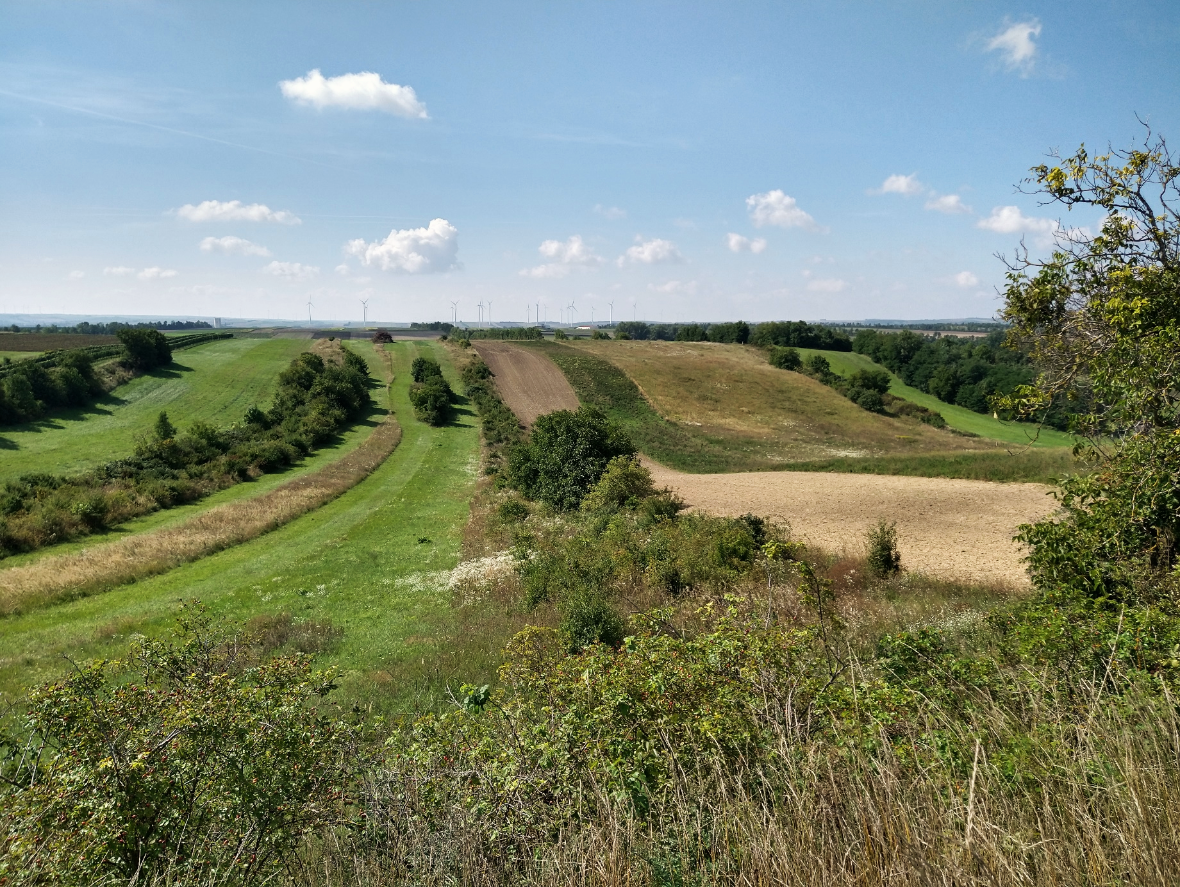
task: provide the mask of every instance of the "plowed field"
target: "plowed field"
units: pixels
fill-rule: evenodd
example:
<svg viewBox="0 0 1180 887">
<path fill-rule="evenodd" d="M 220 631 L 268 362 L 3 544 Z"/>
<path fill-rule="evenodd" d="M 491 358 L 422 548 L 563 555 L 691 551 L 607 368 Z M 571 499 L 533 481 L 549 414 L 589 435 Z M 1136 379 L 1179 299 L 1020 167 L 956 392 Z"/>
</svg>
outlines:
<svg viewBox="0 0 1180 887">
<path fill-rule="evenodd" d="M 505 342 L 479 341 L 472 346 L 493 372 L 498 390 L 505 402 L 525 425 L 531 425 L 540 415 L 562 409 L 577 410 L 580 405 L 577 396 L 562 372 L 544 355 Z"/>
</svg>

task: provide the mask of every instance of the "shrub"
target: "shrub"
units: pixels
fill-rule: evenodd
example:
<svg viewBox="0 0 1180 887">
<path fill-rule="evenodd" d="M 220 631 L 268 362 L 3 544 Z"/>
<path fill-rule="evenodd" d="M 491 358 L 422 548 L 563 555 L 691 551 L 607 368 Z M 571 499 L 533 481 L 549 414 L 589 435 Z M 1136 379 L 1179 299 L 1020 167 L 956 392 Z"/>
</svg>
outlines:
<svg viewBox="0 0 1180 887">
<path fill-rule="evenodd" d="M 510 496 L 502 501 L 497 507 L 496 512 L 498 519 L 505 523 L 514 523 L 526 519 L 529 515 L 529 509 L 526 503 L 515 496 Z"/>
<path fill-rule="evenodd" d="M 307 656 L 294 655 L 263 663 L 249 660 L 240 639 L 216 630 L 203 614 L 188 612 L 174 641 L 135 640 L 126 659 L 81 666 L 69 677 L 30 693 L 20 729 L 28 756 L 4 761 L 8 786 L 0 797 L 0 839 L 9 870 L 28 883 L 153 882 L 182 872 L 186 883 L 262 883 L 278 874 L 287 856 L 311 830 L 341 820 L 348 785 L 358 764 L 355 729 L 321 710 L 321 700 L 335 688 L 331 675 L 313 671 Z"/>
<path fill-rule="evenodd" d="M 768 354 L 768 362 L 773 366 L 784 370 L 795 371 L 801 368 L 802 362 L 799 353 L 795 348 L 787 347 L 772 346 Z"/>
<path fill-rule="evenodd" d="M 850 391 L 850 398 L 859 406 L 867 411 L 878 413 L 883 412 L 885 404 L 882 396 L 878 391 L 869 389 L 856 392 L 856 396 L 852 397 Z"/>
<path fill-rule="evenodd" d="M 144 371 L 170 363 L 172 359 L 170 346 L 166 336 L 155 330 L 131 328 L 125 328 L 117 331 L 117 337 L 126 350 L 125 362 L 133 369 Z"/>
<path fill-rule="evenodd" d="M 896 522 L 887 522 L 882 518 L 875 527 L 868 532 L 866 539 L 868 551 L 867 562 L 870 569 L 876 576 L 885 576 L 895 574 L 900 570 L 901 562 L 897 542 Z"/>
<path fill-rule="evenodd" d="M 634 455 L 623 455 L 611 459 L 601 477 L 581 502 L 582 510 L 597 512 L 612 512 L 624 507 L 633 508 L 656 492 L 649 472 Z"/>
<path fill-rule="evenodd" d="M 385 344 L 394 342 L 392 335 L 387 330 L 378 329 L 371 338 L 371 341 L 376 344 Z"/>
<path fill-rule="evenodd" d="M 426 383 L 415 383 L 410 388 L 409 397 L 417 418 L 421 421 L 433 426 L 440 426 L 446 423 L 450 416 L 454 393 L 442 377 L 433 377 Z"/>
<path fill-rule="evenodd" d="M 583 407 L 576 412 L 559 411 L 542 416 L 536 421 L 528 441 L 514 450 L 510 458 L 510 482 L 527 497 L 542 501 L 559 510 L 570 510 L 578 507 L 585 496 L 601 477 L 611 459 L 617 456 L 635 454 L 635 447 L 622 428 L 593 407 Z"/>
<path fill-rule="evenodd" d="M 569 338 L 567 334 L 561 329 L 559 328 L 554 331 L 554 339 L 560 341 L 564 341 Z"/>
<path fill-rule="evenodd" d="M 592 333 L 591 338 L 593 340 L 608 340 L 612 337 L 608 334 L 599 329 L 595 329 Z"/>
<path fill-rule="evenodd" d="M 559 629 L 569 652 L 573 654 L 579 653 L 595 644 L 603 644 L 616 649 L 622 644 L 625 632 L 623 620 L 604 593 L 600 589 L 582 588 L 564 600 L 561 608 L 562 616 Z"/>
</svg>

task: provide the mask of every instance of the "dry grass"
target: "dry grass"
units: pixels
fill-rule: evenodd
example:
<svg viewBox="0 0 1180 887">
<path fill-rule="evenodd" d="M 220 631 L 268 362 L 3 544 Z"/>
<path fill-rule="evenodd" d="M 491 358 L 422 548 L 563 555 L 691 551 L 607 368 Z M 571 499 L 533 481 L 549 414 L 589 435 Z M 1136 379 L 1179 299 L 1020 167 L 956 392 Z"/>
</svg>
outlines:
<svg viewBox="0 0 1180 887">
<path fill-rule="evenodd" d="M 761 351 L 742 346 L 707 343 L 647 342 L 581 342 L 575 347 L 612 362 L 631 377 L 658 412 L 670 421 L 691 427 L 698 433 L 748 447 L 754 445 L 750 458 L 766 465 L 813 459 L 941 452 L 978 452 L 996 448 L 994 442 L 957 436 L 910 419 L 896 419 L 865 412 L 837 392 L 806 376 L 770 367 Z"/>
<path fill-rule="evenodd" d="M 331 501 L 371 474 L 395 449 L 401 438 L 401 428 L 391 413 L 356 450 L 320 470 L 290 482 L 266 494 L 215 508 L 179 525 L 133 536 L 68 555 L 44 557 L 30 564 L 0 571 L 0 615 L 9 615 L 155 575 L 257 537 Z"/>
</svg>

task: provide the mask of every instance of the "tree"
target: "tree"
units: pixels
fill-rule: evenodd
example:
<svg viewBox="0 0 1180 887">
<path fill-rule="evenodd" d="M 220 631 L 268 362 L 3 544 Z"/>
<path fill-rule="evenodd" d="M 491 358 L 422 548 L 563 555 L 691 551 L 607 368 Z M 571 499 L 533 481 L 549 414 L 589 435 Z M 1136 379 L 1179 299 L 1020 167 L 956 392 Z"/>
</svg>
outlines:
<svg viewBox="0 0 1180 887">
<path fill-rule="evenodd" d="M 583 407 L 576 412 L 560 411 L 541 416 L 536 422 L 527 442 L 514 450 L 510 457 L 510 475 L 513 485 L 529 498 L 538 499 L 561 511 L 575 509 L 600 479 L 613 457 L 634 455 L 637 451 L 626 433 L 600 411 L 592 407 Z"/>
<path fill-rule="evenodd" d="M 166 337 L 157 330 L 132 328 L 118 330 L 117 337 L 127 352 L 126 362 L 133 368 L 142 371 L 165 365 L 171 362 L 171 348 Z"/>
<path fill-rule="evenodd" d="M 1008 344 L 1028 351 L 1039 370 L 1036 380 L 992 401 L 996 409 L 1034 419 L 1055 405 L 1068 404 L 1075 430 L 1083 439 L 1077 451 L 1093 466 L 1089 475 L 1066 478 L 1059 494 L 1066 516 L 1022 528 L 1035 581 L 1044 586 L 1070 587 L 1094 596 L 1124 597 L 1152 585 L 1174 567 L 1180 518 L 1180 212 L 1180 170 L 1164 139 L 1147 131 L 1142 145 L 1093 156 L 1083 146 L 1073 155 L 1034 167 L 1024 187 L 1067 209 L 1093 207 L 1106 212 L 1099 233 L 1060 228 L 1051 257 L 1037 261 L 1022 247 L 1010 265 L 1002 318 L 1012 324 Z"/>
</svg>

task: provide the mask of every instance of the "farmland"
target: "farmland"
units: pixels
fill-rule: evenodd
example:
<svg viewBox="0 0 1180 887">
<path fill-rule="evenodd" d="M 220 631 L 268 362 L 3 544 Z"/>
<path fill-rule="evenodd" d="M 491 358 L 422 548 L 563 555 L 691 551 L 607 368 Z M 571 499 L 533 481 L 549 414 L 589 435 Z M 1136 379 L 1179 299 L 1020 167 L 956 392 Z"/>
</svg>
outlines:
<svg viewBox="0 0 1180 887">
<path fill-rule="evenodd" d="M 53 350 L 80 348 L 104 345 L 117 344 L 118 340 L 114 335 L 99 335 L 60 333 L 22 333 L 0 332 L 0 357 L 6 353 L 35 353 Z"/>
<path fill-rule="evenodd" d="M 219 426 L 239 421 L 248 407 L 268 398 L 278 373 L 311 342 L 292 339 L 234 339 L 206 343 L 193 349 L 177 352 L 171 365 L 137 377 L 89 407 L 59 411 L 47 419 L 0 430 L 0 483 L 30 472 L 79 473 L 134 449 L 136 435 L 149 431 L 160 411 L 167 411 L 172 421 L 183 428 L 198 420 Z"/>
<path fill-rule="evenodd" d="M 403 437 L 397 449 L 374 473 L 332 502 L 266 535 L 138 583 L 6 619 L 0 645 L 0 690 L 10 694 L 60 670 L 62 653 L 84 658 L 118 652 L 132 632 L 157 633 L 172 623 L 178 599 L 198 597 L 219 615 L 240 622 L 260 614 L 293 613 L 297 618 L 327 620 L 344 632 L 339 648 L 324 660 L 342 667 L 350 693 L 389 704 L 383 687 L 397 675 L 416 674 L 418 662 L 436 654 L 448 637 L 449 594 L 437 575 L 455 565 L 476 474 L 478 432 L 470 412 L 460 405 L 456 422 L 436 429 L 413 420 L 408 398 L 408 366 L 416 354 L 434 354 L 454 384 L 456 376 L 441 346 L 427 343 L 388 346 L 395 362 L 391 404 L 403 427 Z M 394 688 L 400 699 L 423 688 L 410 679 Z M 358 352 L 371 352 L 369 345 L 357 345 Z"/>
</svg>

